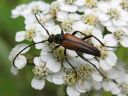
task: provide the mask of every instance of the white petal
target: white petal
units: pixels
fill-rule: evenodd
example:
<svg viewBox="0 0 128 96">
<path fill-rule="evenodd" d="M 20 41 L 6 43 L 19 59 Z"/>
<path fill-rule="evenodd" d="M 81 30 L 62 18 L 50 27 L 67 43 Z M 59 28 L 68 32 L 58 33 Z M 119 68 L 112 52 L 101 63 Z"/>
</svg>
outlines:
<svg viewBox="0 0 128 96">
<path fill-rule="evenodd" d="M 63 72 L 58 72 L 52 76 L 52 82 L 58 85 L 65 83 L 64 82 L 63 74 L 64 76 Z"/>
<path fill-rule="evenodd" d="M 92 86 L 91 82 L 90 82 L 79 80 L 77 86 L 76 84 L 76 88 L 79 92 L 84 93 L 89 90 L 90 90 Z"/>
<path fill-rule="evenodd" d="M 95 73 L 94 74 L 93 72 L 92 77 L 95 81 L 100 82 L 102 81 L 102 76 L 99 75 Z"/>
<path fill-rule="evenodd" d="M 125 21 L 126 22 L 128 21 L 128 17 L 127 19 L 128 15 L 127 12 L 123 10 L 121 10 L 121 20 Z"/>
<path fill-rule="evenodd" d="M 79 17 L 81 16 L 75 13 L 71 13 L 70 15 L 69 13 L 69 18 L 73 20 L 80 20 L 81 18 Z"/>
<path fill-rule="evenodd" d="M 109 19 L 108 21 L 102 22 L 100 23 L 103 24 L 105 26 L 112 26 L 113 25 L 111 21 Z"/>
<path fill-rule="evenodd" d="M 24 68 L 27 62 L 26 57 L 22 55 L 19 55 L 15 60 L 15 62 L 14 63 L 17 68 L 17 69 L 21 69 Z"/>
<path fill-rule="evenodd" d="M 116 65 L 117 57 L 113 52 L 109 52 L 108 57 L 106 59 L 107 63 L 111 66 L 115 66 Z"/>
<path fill-rule="evenodd" d="M 128 47 L 128 37 L 125 36 L 121 39 L 124 39 L 120 41 L 121 45 L 125 47 Z"/>
<path fill-rule="evenodd" d="M 11 51 L 9 55 L 9 60 L 12 62 L 16 55 L 22 50 L 24 50 L 22 49 L 29 45 L 26 44 L 19 44 L 15 46 Z M 30 48 L 25 49 L 23 52 L 19 53 L 21 54 L 26 53 Z"/>
<path fill-rule="evenodd" d="M 50 71 L 54 72 L 56 72 L 60 71 L 61 67 L 61 63 L 59 62 L 54 61 L 56 60 L 50 60 L 48 61 L 50 62 L 46 63 L 46 66 Z"/>
<path fill-rule="evenodd" d="M 49 82 L 53 82 L 52 79 L 53 81 L 52 77 L 52 74 L 50 74 L 46 76 L 46 78 Z"/>
<path fill-rule="evenodd" d="M 98 2 L 98 6 L 97 4 L 98 8 L 98 10 L 99 8 L 102 12 L 107 13 L 108 9 L 110 6 L 108 3 L 102 2 Z"/>
<path fill-rule="evenodd" d="M 28 44 L 22 43 L 23 44 L 19 44 L 15 46 L 15 51 L 19 52 L 24 49 L 24 48 L 28 46 Z M 29 51 L 30 48 L 26 48 L 25 50 L 20 53 L 23 54 Z"/>
<path fill-rule="evenodd" d="M 40 53 L 42 53 L 41 56 L 42 61 L 45 61 L 46 62 L 46 66 L 50 71 L 54 72 L 58 72 L 61 68 L 61 63 L 56 61 L 56 60 L 53 56 L 53 54 L 50 54 L 46 52 L 48 51 L 44 52 L 46 51 L 42 52 Z"/>
<path fill-rule="evenodd" d="M 112 22 L 109 20 L 108 21 L 102 22 L 100 23 L 107 27 L 109 26 L 113 26 Z"/>
<path fill-rule="evenodd" d="M 100 65 L 102 69 L 106 71 L 112 68 L 112 66 L 108 65 L 106 61 L 104 60 L 100 60 Z"/>
<path fill-rule="evenodd" d="M 35 34 L 37 35 L 35 36 L 34 36 L 33 40 L 34 42 L 38 42 L 43 41 L 43 35 L 39 32 Z"/>
<path fill-rule="evenodd" d="M 128 37 L 128 30 L 127 32 L 128 28 L 126 27 L 122 27 L 122 29 L 125 33 Z"/>
<path fill-rule="evenodd" d="M 23 14 L 24 10 L 26 7 L 26 5 L 24 4 L 23 4 L 19 5 L 19 6 L 12 10 L 12 18 L 14 18 L 18 17 L 18 16 Z"/>
<path fill-rule="evenodd" d="M 108 76 L 110 79 L 114 79 L 118 78 L 119 75 L 117 70 L 113 70 L 113 68 L 108 72 Z"/>
<path fill-rule="evenodd" d="M 127 22 L 121 20 L 117 20 L 113 19 L 112 21 L 114 25 L 119 26 L 127 26 Z"/>
<path fill-rule="evenodd" d="M 29 45 L 24 43 L 22 44 L 18 44 L 15 48 L 15 50 L 21 51 L 22 50 Z M 29 51 L 30 48 L 29 47 L 27 48 L 23 51 L 20 53 L 23 54 Z"/>
<path fill-rule="evenodd" d="M 35 57 L 34 60 L 34 64 L 37 66 L 44 66 L 45 62 L 42 61 L 40 57 Z"/>
<path fill-rule="evenodd" d="M 72 27 L 74 31 L 83 31 L 85 29 L 85 25 L 82 21 L 78 21 L 74 23 Z"/>
<path fill-rule="evenodd" d="M 113 36 L 112 34 L 108 34 L 104 36 L 105 44 L 108 46 L 117 46 L 117 41 Z"/>
<path fill-rule="evenodd" d="M 62 11 L 71 12 L 76 12 L 78 8 L 77 6 L 73 5 L 66 5 L 62 4 L 61 6 L 60 4 L 60 8 Z"/>
<path fill-rule="evenodd" d="M 104 21 L 103 22 L 108 20 L 110 17 L 104 13 L 100 12 L 97 12 L 98 17 L 100 21 Z"/>
<path fill-rule="evenodd" d="M 82 55 L 88 59 L 91 59 L 95 56 L 87 54 L 86 54 L 84 54 Z"/>
<path fill-rule="evenodd" d="M 24 40 L 25 38 L 25 31 L 21 31 L 16 33 L 15 41 L 19 42 Z"/>
<path fill-rule="evenodd" d="M 96 29 L 94 29 L 92 34 L 96 37 L 98 38 L 102 38 L 103 37 L 102 32 L 98 29 L 94 28 Z M 102 27 L 103 27 L 103 26 L 102 25 Z"/>
<path fill-rule="evenodd" d="M 66 12 L 60 11 L 58 12 L 57 13 L 57 20 L 59 21 L 63 21 L 67 19 L 68 15 L 68 13 Z"/>
<path fill-rule="evenodd" d="M 45 81 L 41 79 L 40 80 L 35 78 L 33 78 L 31 82 L 31 86 L 35 89 L 39 90 L 43 89 L 45 85 Z"/>
<path fill-rule="evenodd" d="M 103 85 L 102 85 L 104 90 L 106 91 L 110 91 L 109 83 L 108 82 L 104 82 Z"/>
<path fill-rule="evenodd" d="M 100 66 L 100 65 L 98 61 L 94 59 L 91 59 L 90 62 L 92 62 L 98 69 Z"/>
<path fill-rule="evenodd" d="M 67 91 L 66 89 L 68 96 L 80 96 L 80 93 L 73 87 L 75 86 L 67 86 Z"/>
<path fill-rule="evenodd" d="M 40 43 L 35 45 L 36 49 L 43 49 L 44 45 L 43 43 Z"/>
<path fill-rule="evenodd" d="M 71 57 L 74 57 L 74 59 L 77 55 L 75 51 L 73 50 L 67 50 L 67 55 Z"/>
<path fill-rule="evenodd" d="M 53 35 L 54 34 L 60 34 L 61 33 L 61 29 L 59 25 L 54 26 L 53 28 L 53 26 L 48 30 L 51 31 Z"/>
<path fill-rule="evenodd" d="M 117 29 L 117 26 L 107 26 L 107 30 L 110 32 L 114 33 Z"/>
<path fill-rule="evenodd" d="M 118 87 L 112 89 L 112 94 L 116 95 L 120 94 L 121 91 L 120 90 Z"/>
<path fill-rule="evenodd" d="M 75 4 L 79 6 L 83 6 L 85 3 L 85 1 L 83 0 L 76 0 Z"/>
<path fill-rule="evenodd" d="M 100 90 L 102 88 L 102 84 L 99 82 L 93 81 L 92 84 L 93 82 L 93 86 L 96 90 Z"/>
<path fill-rule="evenodd" d="M 16 68 L 12 65 L 11 68 L 11 72 L 13 75 L 17 75 L 18 73 L 18 69 Z"/>
</svg>

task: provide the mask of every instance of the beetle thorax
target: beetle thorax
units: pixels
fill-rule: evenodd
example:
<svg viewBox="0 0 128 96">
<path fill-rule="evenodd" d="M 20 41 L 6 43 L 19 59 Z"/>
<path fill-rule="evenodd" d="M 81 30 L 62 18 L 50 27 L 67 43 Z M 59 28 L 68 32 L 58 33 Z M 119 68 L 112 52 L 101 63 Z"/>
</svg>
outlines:
<svg viewBox="0 0 128 96">
<path fill-rule="evenodd" d="M 48 40 L 51 44 L 53 42 L 57 44 L 60 44 L 62 40 L 63 35 L 61 34 L 55 34 L 57 35 L 51 34 L 53 35 L 50 35 Z"/>
</svg>

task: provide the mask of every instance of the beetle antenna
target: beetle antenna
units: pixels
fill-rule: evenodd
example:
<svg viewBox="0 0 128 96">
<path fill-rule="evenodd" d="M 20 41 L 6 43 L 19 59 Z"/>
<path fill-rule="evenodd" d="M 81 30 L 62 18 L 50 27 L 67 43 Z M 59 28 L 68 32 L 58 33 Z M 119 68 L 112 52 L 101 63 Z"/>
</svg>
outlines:
<svg viewBox="0 0 128 96">
<path fill-rule="evenodd" d="M 14 58 L 13 61 L 13 66 L 17 68 L 15 65 L 15 61 L 16 59 L 20 54 L 21 53 L 26 49 L 37 44 L 46 42 L 47 41 L 49 40 L 45 40 L 43 41 L 31 44 L 22 49 Z"/>
<path fill-rule="evenodd" d="M 49 36 L 50 36 L 49 32 L 39 20 L 37 16 L 38 15 L 40 14 L 36 13 L 35 14 L 36 19 L 40 25 L 44 28 Z"/>
<path fill-rule="evenodd" d="M 61 34 L 65 35 L 64 34 L 64 32 L 62 26 L 60 26 L 61 30 Z"/>
</svg>

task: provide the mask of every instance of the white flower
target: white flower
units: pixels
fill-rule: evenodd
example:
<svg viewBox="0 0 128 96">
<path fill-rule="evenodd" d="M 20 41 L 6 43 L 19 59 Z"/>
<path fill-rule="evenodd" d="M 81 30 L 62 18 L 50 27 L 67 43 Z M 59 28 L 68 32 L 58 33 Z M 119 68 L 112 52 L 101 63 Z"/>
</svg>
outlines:
<svg viewBox="0 0 128 96">
<path fill-rule="evenodd" d="M 110 69 L 114 66 L 116 65 L 117 57 L 113 51 L 111 49 L 110 52 L 107 48 L 100 45 L 101 46 L 97 46 L 97 47 L 100 51 L 101 56 L 97 59 L 99 59 L 100 67 L 104 70 L 106 71 Z"/>
<path fill-rule="evenodd" d="M 25 8 L 26 10 L 27 5 L 23 4 L 21 5 L 20 5 L 14 9 L 12 11 L 12 18 L 16 18 L 20 16 L 23 16 L 24 12 Z"/>
<path fill-rule="evenodd" d="M 25 40 L 25 39 L 30 41 L 39 42 L 45 40 L 46 40 L 47 36 L 48 36 L 45 30 L 43 30 L 45 29 L 41 27 L 41 25 L 35 23 L 35 24 L 26 25 L 26 30 L 24 31 L 20 31 L 16 33 L 15 41 L 16 40 L 18 42 Z"/>
<path fill-rule="evenodd" d="M 110 31 L 111 29 L 112 34 L 108 34 L 104 36 L 106 37 L 104 37 L 106 41 L 108 41 L 108 44 L 115 46 L 119 45 L 118 44 L 119 41 L 120 43 L 123 47 L 128 47 L 128 35 L 127 28 L 120 27 L 122 28 L 109 28 Z M 109 40 L 111 41 L 109 43 L 108 39 Z"/>
<path fill-rule="evenodd" d="M 64 83 L 64 70 L 62 68 L 60 71 L 55 73 L 50 73 L 52 74 L 48 75 L 47 79 L 48 81 L 53 83 L 57 85 L 65 84 Z"/>
<path fill-rule="evenodd" d="M 127 96 L 128 94 L 128 75 L 125 69 L 126 66 L 121 62 L 118 62 L 117 66 L 111 69 L 108 73 L 109 78 L 112 79 L 115 83 L 116 81 L 116 83 L 118 86 L 120 90 L 120 92 L 118 92 L 118 96 Z"/>
<path fill-rule="evenodd" d="M 45 85 L 45 81 L 41 79 L 39 79 L 33 78 L 31 84 L 32 87 L 38 90 L 39 90 L 43 89 Z"/>
<path fill-rule="evenodd" d="M 73 69 L 72 70 L 70 69 L 66 69 L 65 72 L 64 79 L 67 84 L 67 94 L 70 96 L 78 96 L 81 94 L 79 93 L 84 93 L 91 90 L 92 87 L 97 88 L 95 89 L 99 88 L 97 89 L 101 88 L 102 84 L 101 86 L 102 76 L 97 72 L 96 71 L 98 70 L 96 70 L 93 72 L 91 67 L 90 66 L 85 64 L 86 65 L 81 65 L 78 67 L 77 68 L 79 69 L 76 69 L 77 74 L 77 78 L 76 75 Z M 72 93 L 72 90 L 74 90 L 74 93 Z M 99 87 L 96 87 L 97 84 Z"/>
<path fill-rule="evenodd" d="M 75 2 L 75 0 L 69 0 L 65 1 L 63 0 L 59 0 L 60 6 L 60 10 L 68 12 L 76 12 L 78 8 L 78 6 L 74 4 Z M 71 1 L 73 2 L 70 2 Z"/>
<path fill-rule="evenodd" d="M 60 70 L 61 66 L 60 62 L 58 61 L 57 60 L 56 58 L 55 60 L 53 53 L 52 54 L 52 50 L 49 45 L 50 44 L 45 44 L 41 52 L 41 59 L 47 63 L 46 66 L 50 71 L 54 72 L 58 72 Z M 60 57 L 57 59 L 59 60 Z M 58 53 L 58 55 L 59 55 L 59 54 Z M 63 57 L 62 56 L 62 58 L 63 58 Z"/>
<path fill-rule="evenodd" d="M 120 1 L 116 0 L 111 0 L 113 1 L 109 1 L 105 2 L 105 1 L 98 2 L 98 7 L 99 11 L 98 15 L 99 19 L 103 25 L 108 27 L 109 26 L 113 27 L 116 26 L 127 26 L 128 18 L 127 19 L 128 15 L 124 10 L 123 10 L 119 4 L 120 3 L 116 3 Z"/>
<path fill-rule="evenodd" d="M 128 34 L 127 30 L 128 22 L 128 14 L 127 10 L 128 8 L 128 4 L 127 0 L 57 0 L 50 4 L 47 4 L 41 1 L 33 1 L 27 4 L 23 4 L 19 6 L 12 10 L 12 17 L 15 18 L 19 16 L 24 17 L 25 30 L 17 32 L 15 37 L 15 41 L 20 42 L 27 39 L 29 43 L 30 41 L 33 45 L 35 44 L 36 49 L 41 49 L 40 56 L 34 58 L 34 65 L 32 70 L 34 74 L 34 76 L 31 82 L 31 86 L 35 89 L 40 90 L 44 88 L 46 82 L 44 81 L 46 80 L 57 85 L 66 84 L 66 91 L 69 96 L 80 96 L 81 93 L 90 92 L 95 89 L 97 91 L 102 89 L 106 91 L 110 91 L 113 95 L 122 96 L 127 96 L 128 92 L 128 75 L 125 69 L 122 65 L 120 66 L 116 65 L 117 61 L 117 57 L 114 52 L 117 49 L 108 47 L 107 46 L 117 47 L 119 42 L 124 47 L 128 47 Z M 51 43 L 49 40 L 45 42 L 37 44 L 39 42 L 49 39 L 51 35 L 61 34 L 62 28 L 65 34 L 66 33 L 72 34 L 75 31 L 79 31 L 86 35 L 83 35 L 79 33 L 74 35 L 80 39 L 85 38 L 85 43 L 87 43 L 99 50 L 100 55 L 99 57 L 83 53 L 80 54 L 87 59 L 92 63 L 90 63 L 78 56 L 78 54 L 73 50 L 66 49 L 66 57 L 64 52 L 65 48 L 61 46 L 61 42 L 59 47 L 55 49 L 55 47 L 59 45 L 55 43 L 58 39 Z M 11 51 L 9 56 L 9 60 L 14 64 L 11 68 L 11 72 L 15 75 L 17 75 L 19 70 L 18 69 L 24 68 L 27 63 L 27 58 L 23 55 L 30 49 L 26 47 L 31 45 L 25 44 L 20 44 L 15 47 Z M 86 39 L 86 36 L 90 36 L 94 36 L 97 38 L 91 37 Z M 105 76 L 108 80 L 107 82 L 103 80 Z M 100 40 L 101 42 L 97 41 Z M 24 50 L 22 49 L 27 48 Z M 94 64 L 94 66 L 91 65 Z"/>
<path fill-rule="evenodd" d="M 13 48 L 9 55 L 9 59 L 12 63 L 14 61 L 14 65 L 15 63 L 14 67 L 15 65 L 17 69 L 21 69 L 24 68 L 27 62 L 26 57 L 21 54 L 24 54 L 29 51 L 30 48 L 25 49 L 23 52 L 21 52 L 16 58 L 16 55 L 26 47 L 29 45 L 22 43 L 24 44 L 19 44 Z M 15 58 L 15 62 L 14 59 L 14 57 Z"/>
<path fill-rule="evenodd" d="M 82 21 L 86 24 L 90 25 L 91 26 L 98 26 L 98 20 L 97 11 L 95 9 L 91 10 L 93 9 L 89 9 L 84 11 L 84 15 L 82 17 Z"/>
<path fill-rule="evenodd" d="M 34 77 L 32 80 L 31 85 L 33 88 L 40 90 L 44 88 L 45 82 L 45 78 L 48 74 L 47 68 L 46 67 L 46 63 L 41 60 L 40 57 L 35 57 L 34 60 L 35 65 L 37 65 L 33 68 L 33 72 L 35 76 Z"/>
<path fill-rule="evenodd" d="M 115 83 L 111 81 L 103 83 L 103 87 L 105 91 L 109 91 L 114 95 L 116 95 L 120 93 L 120 91 L 119 86 Z"/>
</svg>

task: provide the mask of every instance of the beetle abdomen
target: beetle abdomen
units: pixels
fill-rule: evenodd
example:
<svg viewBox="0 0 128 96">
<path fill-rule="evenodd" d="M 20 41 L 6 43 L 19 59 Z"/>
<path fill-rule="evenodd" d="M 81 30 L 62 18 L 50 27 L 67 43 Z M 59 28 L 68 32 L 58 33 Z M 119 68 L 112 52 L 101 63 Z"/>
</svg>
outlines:
<svg viewBox="0 0 128 96">
<path fill-rule="evenodd" d="M 81 39 L 70 34 L 66 34 L 65 33 L 64 38 L 61 43 L 61 47 L 62 46 L 67 49 L 73 50 L 84 53 L 92 55 L 97 56 L 99 57 L 100 55 L 100 51 L 96 48 L 85 41 L 81 40 Z"/>
</svg>

